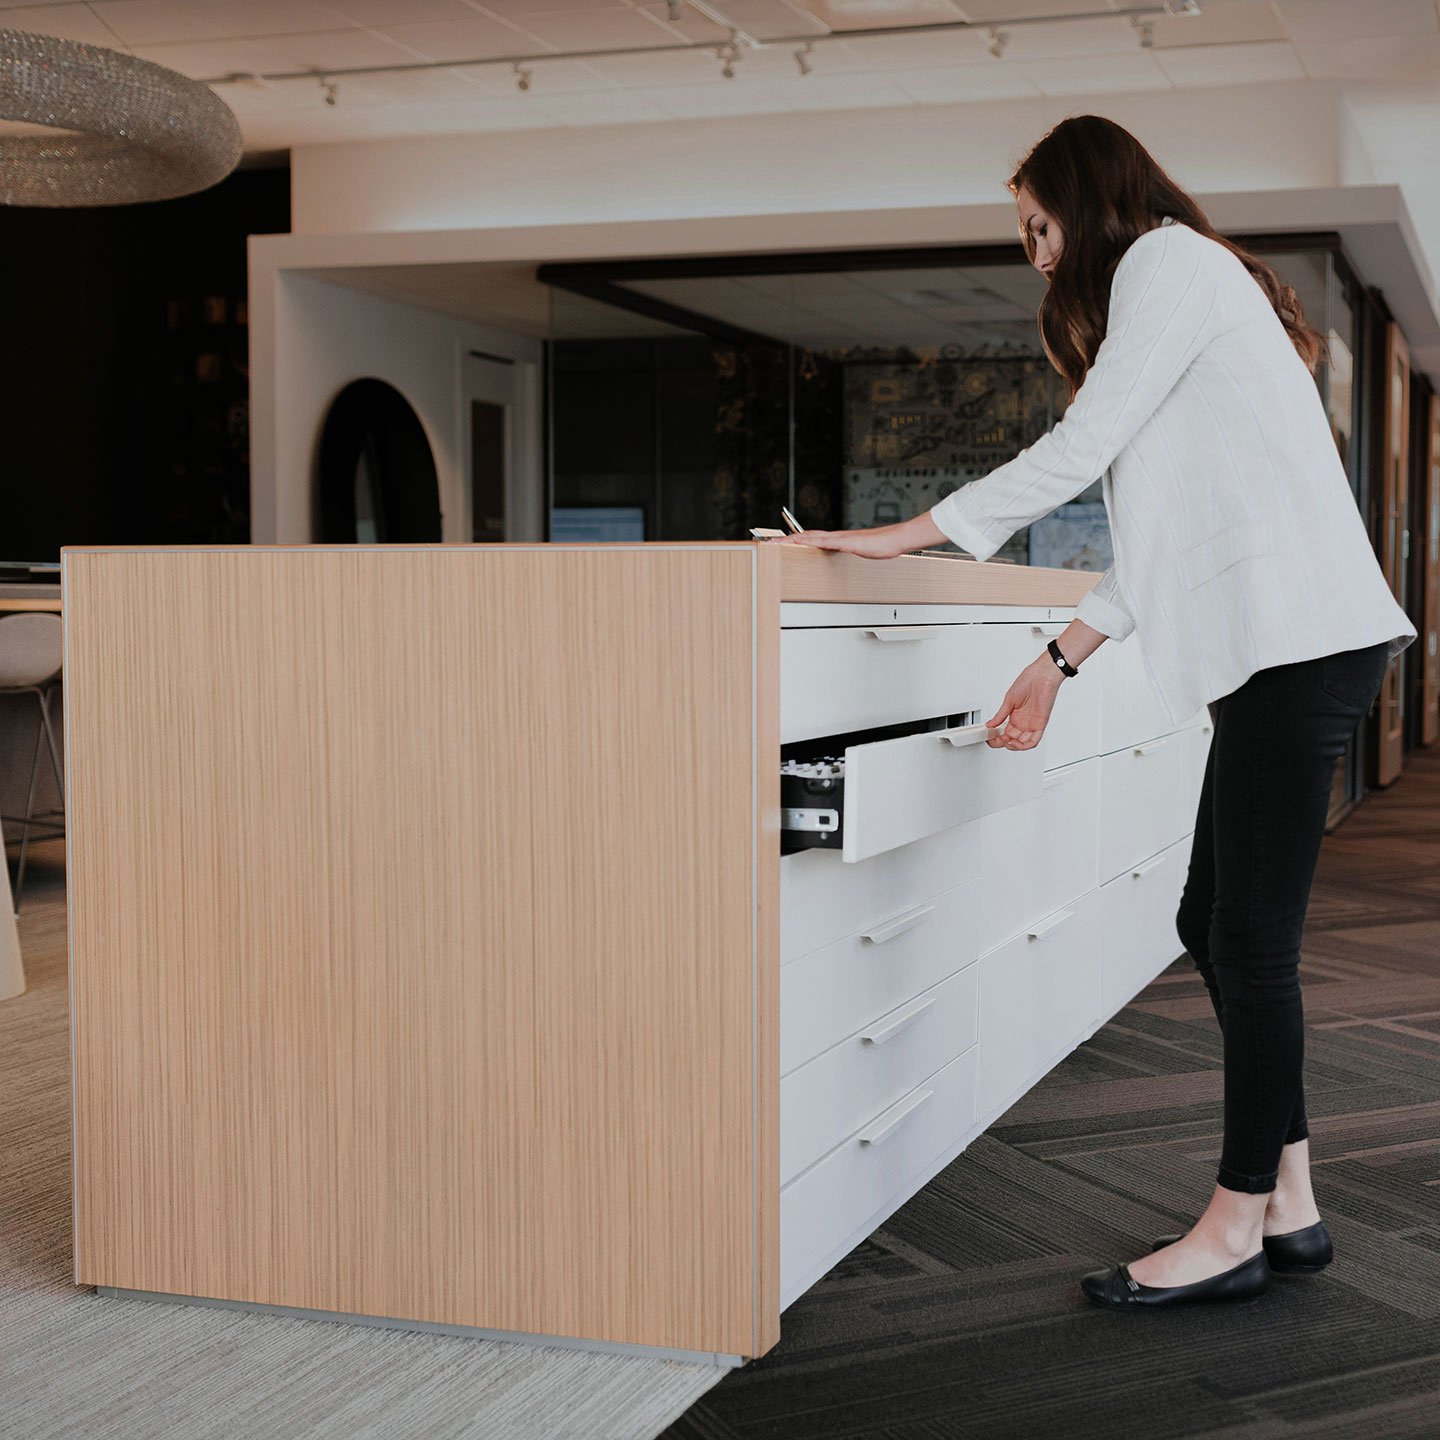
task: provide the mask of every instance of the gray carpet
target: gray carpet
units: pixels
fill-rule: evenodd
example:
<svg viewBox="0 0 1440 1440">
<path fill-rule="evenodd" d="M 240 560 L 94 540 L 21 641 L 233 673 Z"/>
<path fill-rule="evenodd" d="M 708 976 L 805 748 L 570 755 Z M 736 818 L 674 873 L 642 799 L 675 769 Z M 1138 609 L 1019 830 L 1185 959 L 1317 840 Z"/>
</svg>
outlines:
<svg viewBox="0 0 1440 1440">
<path fill-rule="evenodd" d="M 72 1285 L 67 984 L 62 840 L 31 848 L 18 925 L 29 985 L 23 996 L 0 1004 L 0 1438 L 14 1440 L 143 1440 L 160 1436 L 199 1440 L 343 1440 L 482 1437 L 495 1440 L 649 1440 L 723 1374 L 712 1366 L 375 1328 L 288 1317 L 103 1297 Z"/>
<path fill-rule="evenodd" d="M 1234 1440 L 1342 1440 L 1440 1436 L 1440 752 L 1415 756 L 1394 788 L 1373 794 L 1325 841 L 1304 937 L 1302 968 L 1307 1024 L 1306 1076 L 1315 1195 L 1335 1239 L 1337 1261 L 1319 1277 L 1278 1277 L 1254 1305 L 1133 1313 L 1103 1311 L 1082 1298 L 1076 1280 L 1084 1271 L 1144 1253 L 1153 1235 L 1187 1227 L 1212 1192 L 1221 1136 L 1221 1037 L 1202 984 L 1188 957 L 1171 967 L 783 1315 L 781 1344 L 763 1359 L 729 1375 L 665 1433 L 665 1440 L 982 1440 L 1157 1436 Z"/>
</svg>

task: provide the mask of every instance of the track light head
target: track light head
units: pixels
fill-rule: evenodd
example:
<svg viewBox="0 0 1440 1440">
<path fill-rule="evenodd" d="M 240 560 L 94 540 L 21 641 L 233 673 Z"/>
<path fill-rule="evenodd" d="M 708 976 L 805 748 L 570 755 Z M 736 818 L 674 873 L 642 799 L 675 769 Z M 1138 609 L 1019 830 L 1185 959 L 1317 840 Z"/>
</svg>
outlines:
<svg viewBox="0 0 1440 1440">
<path fill-rule="evenodd" d="M 813 68 L 808 58 L 813 51 L 813 44 L 807 41 L 803 47 L 795 51 L 795 58 L 799 72 L 802 77 L 809 75 Z"/>
<path fill-rule="evenodd" d="M 989 31 L 990 38 L 988 48 L 990 55 L 997 60 L 1002 57 L 1010 35 L 992 26 Z"/>
<path fill-rule="evenodd" d="M 530 89 L 532 78 L 532 71 L 516 62 L 513 67 L 515 72 L 517 89 L 524 93 Z"/>
<path fill-rule="evenodd" d="M 682 9 L 681 0 L 667 0 L 667 17 L 669 21 L 676 22 L 682 19 Z"/>
<path fill-rule="evenodd" d="M 338 87 L 337 83 L 322 76 L 317 77 L 322 92 L 324 103 L 330 107 L 336 106 L 338 97 Z"/>
<path fill-rule="evenodd" d="M 1147 19 L 1137 19 L 1132 20 L 1132 27 L 1137 34 L 1140 48 L 1152 48 L 1154 44 L 1154 27 L 1153 22 Z"/>
</svg>

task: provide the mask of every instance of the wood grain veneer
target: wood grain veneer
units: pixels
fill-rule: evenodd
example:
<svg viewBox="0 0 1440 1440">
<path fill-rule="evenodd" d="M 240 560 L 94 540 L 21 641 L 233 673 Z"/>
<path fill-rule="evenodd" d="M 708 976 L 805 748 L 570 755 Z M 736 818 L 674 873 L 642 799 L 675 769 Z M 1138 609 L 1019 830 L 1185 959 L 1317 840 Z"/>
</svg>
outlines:
<svg viewBox="0 0 1440 1440">
<path fill-rule="evenodd" d="M 742 1355 L 760 1354 L 778 1339 L 778 774 L 778 617 L 782 567 L 756 545 L 604 548 L 547 546 L 74 548 L 64 550 L 77 1282 Z"/>
</svg>

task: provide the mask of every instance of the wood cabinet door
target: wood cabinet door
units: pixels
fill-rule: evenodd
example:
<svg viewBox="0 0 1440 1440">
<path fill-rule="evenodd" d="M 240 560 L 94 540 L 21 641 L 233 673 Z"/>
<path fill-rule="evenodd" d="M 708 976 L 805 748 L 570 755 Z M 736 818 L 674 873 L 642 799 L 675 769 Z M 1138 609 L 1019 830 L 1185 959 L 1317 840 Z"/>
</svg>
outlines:
<svg viewBox="0 0 1440 1440">
<path fill-rule="evenodd" d="M 1429 398 L 1426 433 L 1425 514 L 1419 518 L 1423 547 L 1423 626 L 1419 639 L 1422 650 L 1423 676 L 1420 724 L 1420 742 L 1428 746 L 1440 738 L 1440 395 L 1432 392 Z"/>
<path fill-rule="evenodd" d="M 1387 325 L 1383 457 L 1383 471 L 1378 520 L 1379 556 L 1386 579 L 1401 605 L 1405 604 L 1405 558 L 1408 500 L 1409 421 L 1409 347 L 1399 326 L 1392 321 Z M 1400 662 L 1391 662 L 1379 695 L 1377 781 L 1383 787 L 1399 777 L 1403 762 L 1403 691 Z"/>
</svg>

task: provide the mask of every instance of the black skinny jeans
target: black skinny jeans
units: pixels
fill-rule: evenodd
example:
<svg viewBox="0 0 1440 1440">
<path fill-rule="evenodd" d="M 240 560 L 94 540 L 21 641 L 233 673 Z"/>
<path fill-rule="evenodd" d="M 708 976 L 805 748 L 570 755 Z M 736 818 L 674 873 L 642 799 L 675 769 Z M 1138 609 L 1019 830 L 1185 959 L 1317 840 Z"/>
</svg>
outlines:
<svg viewBox="0 0 1440 1440">
<path fill-rule="evenodd" d="M 1388 644 L 1262 669 L 1210 706 L 1214 724 L 1193 837 L 1189 871 L 1176 919 L 1178 934 L 1205 981 L 1224 1037 L 1224 1135 L 1217 1179 L 1222 1187 L 1250 1194 L 1274 1190 L 1283 1146 L 1308 1136 L 1303 1086 L 1303 1014 L 1298 969 L 1303 924 L 1329 805 L 1334 767 L 1383 682 Z"/>
</svg>

